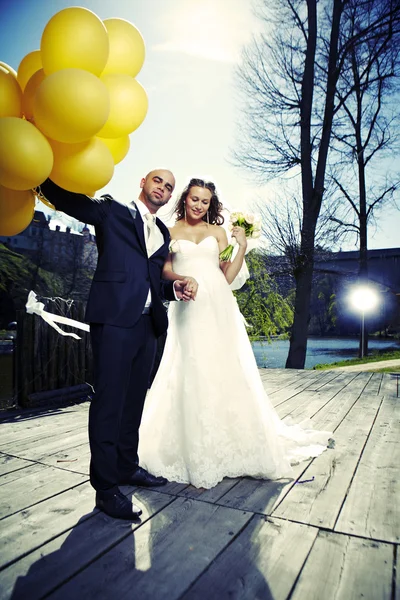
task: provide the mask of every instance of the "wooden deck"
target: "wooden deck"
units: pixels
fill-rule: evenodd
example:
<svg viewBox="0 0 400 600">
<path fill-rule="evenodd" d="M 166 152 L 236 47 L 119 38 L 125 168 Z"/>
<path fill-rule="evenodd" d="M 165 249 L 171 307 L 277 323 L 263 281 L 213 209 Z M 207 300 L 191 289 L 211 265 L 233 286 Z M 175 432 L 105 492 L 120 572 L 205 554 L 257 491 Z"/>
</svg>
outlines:
<svg viewBox="0 0 400 600">
<path fill-rule="evenodd" d="M 395 375 L 376 373 L 348 373 L 337 371 L 304 371 L 262 370 L 262 378 L 279 415 L 300 421 L 309 416 L 317 428 L 334 431 L 335 445 L 318 458 L 296 466 L 294 480 L 274 482 L 249 479 L 227 479 L 209 491 L 172 483 L 163 488 L 148 490 L 122 488 L 127 495 L 133 493 L 143 510 L 142 521 L 133 524 L 114 520 L 93 509 L 94 494 L 88 482 L 87 404 L 38 412 L 22 413 L 3 420 L 0 426 L 0 538 L 1 548 L 0 599 L 68 599 L 193 600 L 197 599 L 350 600 L 357 598 L 373 600 L 400 600 L 399 548 L 400 534 L 400 465 L 399 381 Z"/>
</svg>

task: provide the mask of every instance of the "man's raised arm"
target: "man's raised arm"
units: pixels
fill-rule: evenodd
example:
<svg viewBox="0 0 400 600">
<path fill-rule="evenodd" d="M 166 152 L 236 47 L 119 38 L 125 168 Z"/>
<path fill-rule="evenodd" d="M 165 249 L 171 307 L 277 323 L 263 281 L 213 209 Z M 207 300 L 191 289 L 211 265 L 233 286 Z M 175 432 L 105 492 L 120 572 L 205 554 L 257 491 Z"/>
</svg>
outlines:
<svg viewBox="0 0 400 600">
<path fill-rule="evenodd" d="M 83 194 L 68 191 L 60 187 L 48 178 L 44 183 L 36 189 L 57 209 L 82 222 L 94 225 L 98 224 L 104 219 L 108 212 L 110 207 L 110 200 L 106 199 L 95 199 Z"/>
</svg>

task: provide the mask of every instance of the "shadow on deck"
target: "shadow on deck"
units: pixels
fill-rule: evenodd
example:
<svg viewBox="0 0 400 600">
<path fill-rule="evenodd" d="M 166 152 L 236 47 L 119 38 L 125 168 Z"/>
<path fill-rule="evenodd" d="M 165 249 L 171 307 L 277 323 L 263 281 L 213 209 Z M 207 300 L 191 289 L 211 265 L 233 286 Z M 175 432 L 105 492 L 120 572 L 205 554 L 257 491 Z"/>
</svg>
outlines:
<svg viewBox="0 0 400 600">
<path fill-rule="evenodd" d="M 261 370 L 262 379 L 280 417 L 299 422 L 310 417 L 315 428 L 334 431 L 335 445 L 317 458 L 296 466 L 292 480 L 273 482 L 248 478 L 226 479 L 209 491 L 171 482 L 160 489 L 122 488 L 127 495 L 133 493 L 144 514 L 135 524 L 114 520 L 93 508 L 94 494 L 88 481 L 87 404 L 53 410 L 10 415 L 1 421 L 0 462 L 0 538 L 1 542 L 0 599 L 62 599 L 121 598 L 148 600 L 237 599 L 310 600 L 363 598 L 373 600 L 400 598 L 398 548 L 400 536 L 400 442 L 398 377 L 385 373 L 359 373 L 332 371 Z"/>
</svg>

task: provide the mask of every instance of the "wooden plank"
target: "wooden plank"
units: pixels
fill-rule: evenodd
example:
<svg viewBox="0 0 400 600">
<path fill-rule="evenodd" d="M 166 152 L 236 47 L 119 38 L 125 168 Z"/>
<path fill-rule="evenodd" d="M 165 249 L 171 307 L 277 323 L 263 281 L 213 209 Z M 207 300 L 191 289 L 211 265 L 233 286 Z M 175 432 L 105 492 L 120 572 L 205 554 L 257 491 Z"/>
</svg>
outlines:
<svg viewBox="0 0 400 600">
<path fill-rule="evenodd" d="M 343 420 L 351 409 L 356 403 L 360 397 L 360 393 L 351 394 L 341 393 L 341 392 L 336 395 L 327 403 L 320 408 L 312 418 L 312 422 L 314 427 L 321 430 L 334 432 Z"/>
<path fill-rule="evenodd" d="M 32 465 L 32 462 L 17 458 L 4 454 L 0 454 L 0 476 L 6 475 L 8 473 L 19 470 Z"/>
<path fill-rule="evenodd" d="M 273 513 L 275 507 L 278 506 L 298 480 L 308 479 L 308 467 L 312 460 L 306 460 L 293 467 L 292 479 L 275 481 L 243 479 L 223 496 L 218 500 L 218 504 L 269 515 Z M 334 432 L 357 400 L 354 396 L 340 393 L 326 404 L 312 419 L 312 424 L 315 429 Z M 332 451 L 328 449 L 325 454 Z M 318 398 L 320 393 L 316 392 Z"/>
<path fill-rule="evenodd" d="M 75 433 L 57 436 L 53 436 L 44 440 L 39 440 L 36 442 L 28 442 L 24 444 L 21 444 L 11 452 L 15 456 L 32 460 L 39 460 L 61 452 L 65 452 L 68 450 L 88 443 L 88 437 L 86 428 Z"/>
<path fill-rule="evenodd" d="M 368 396 L 360 399 L 353 407 L 345 419 L 334 433 L 335 448 L 328 450 L 313 460 L 303 476 L 306 483 L 294 485 L 281 503 L 273 512 L 273 516 L 332 529 L 335 523 L 345 498 L 364 446 L 382 401 L 382 397 L 374 396 Z"/>
<path fill-rule="evenodd" d="M 319 600 L 324 599 L 347 600 L 358 598 L 365 600 L 391 600 L 393 557 L 393 549 L 389 544 L 373 542 L 327 532 L 320 532 L 302 572 L 290 600 Z"/>
<path fill-rule="evenodd" d="M 44 544 L 49 540 L 72 528 L 82 519 L 88 518 L 97 512 L 94 508 L 94 491 L 89 482 L 63 492 L 56 496 L 47 499 L 42 502 L 10 516 L 1 522 L 0 535 L 0 542 L 3 549 L 0 560 L 0 568 L 31 552 Z"/>
<path fill-rule="evenodd" d="M 60 452 L 48 456 L 40 457 L 40 463 L 78 473 L 89 475 L 90 457 L 90 449 L 87 442 L 81 445 L 70 448 L 65 451 Z"/>
<path fill-rule="evenodd" d="M 354 406 L 357 401 L 354 396 L 340 393 L 333 398 L 313 417 L 312 422 L 314 429 L 325 431 L 332 431 L 332 437 L 335 441 L 336 430 L 348 413 L 350 409 Z M 302 482 L 298 485 L 305 485 L 305 481 L 312 478 L 308 474 L 309 465 L 311 465 L 315 459 L 310 460 L 301 462 L 299 465 L 293 467 L 293 479 L 286 485 L 282 489 L 281 493 L 276 499 L 274 504 L 267 504 L 266 508 L 267 514 L 272 514 L 274 510 L 282 501 L 298 480 Z M 326 452 L 332 452 L 328 448 Z M 267 497 L 268 493 L 266 489 Z"/>
<path fill-rule="evenodd" d="M 308 388 L 311 391 L 321 391 L 328 384 L 333 382 L 339 378 L 339 373 L 334 371 L 326 370 L 327 371 L 318 372 L 318 376 L 312 383 Z M 324 373 L 324 375 L 321 374 Z"/>
<path fill-rule="evenodd" d="M 344 390 L 349 386 L 353 385 L 359 374 L 358 373 L 344 372 L 337 372 L 337 377 L 333 378 L 325 383 L 320 389 L 325 392 L 332 391 L 336 394 Z M 371 377 L 371 374 L 368 375 Z"/>
<path fill-rule="evenodd" d="M 13 527 L 9 528 L 7 539 L 12 545 L 15 560 L 17 556 L 16 552 L 26 555 L 11 564 L 0 573 L 0 587 L 2 600 L 21 600 L 42 598 L 78 572 L 124 538 L 131 537 L 133 532 L 150 518 L 174 500 L 172 497 L 143 490 L 135 494 L 135 501 L 141 507 L 143 512 L 140 521 L 131 522 L 112 519 L 96 510 L 82 516 L 86 511 L 90 511 L 93 505 L 93 490 L 88 486 L 79 486 L 86 489 L 77 496 L 77 489 L 58 496 L 52 503 L 48 502 L 44 512 L 32 509 L 29 516 L 23 519 L 24 534 L 21 529 L 21 519 L 19 526 L 14 522 Z M 12 534 L 17 535 L 18 545 Z M 58 518 L 54 519 L 54 514 L 59 514 Z M 36 542 L 37 550 L 32 546 Z M 38 548 L 38 542 L 43 544 Z"/>
<path fill-rule="evenodd" d="M 310 375 L 310 371 L 305 371 L 296 372 L 298 371 L 287 370 L 286 372 L 282 373 L 275 379 L 268 380 L 264 379 L 263 384 L 266 391 L 271 398 L 272 403 L 275 405 L 286 399 L 287 397 L 295 394 L 296 390 L 299 391 L 309 384 Z"/>
<path fill-rule="evenodd" d="M 385 398 L 383 402 L 362 456 L 345 502 L 337 523 L 335 530 L 380 540 L 396 542 L 400 542 L 400 480 L 399 476 L 400 452 L 400 424 L 398 402 L 396 398 Z"/>
<path fill-rule="evenodd" d="M 223 600 L 234 599 L 286 600 L 304 563 L 318 533 L 317 529 L 297 524 L 254 516 L 252 520 L 233 542 L 200 577 L 193 586 L 182 596 L 182 600 Z"/>
<path fill-rule="evenodd" d="M 39 442 L 62 437 L 73 433 L 84 432 L 87 427 L 85 419 L 80 416 L 74 423 L 68 423 L 67 421 L 62 425 L 56 422 L 51 423 L 52 417 L 47 417 L 47 427 L 42 426 L 40 429 L 32 430 L 26 430 L 26 435 L 23 436 L 24 428 L 21 428 L 19 436 L 13 433 L 7 439 L 5 435 L 1 443 L 1 450 L 6 452 L 30 446 L 34 442 Z"/>
<path fill-rule="evenodd" d="M 366 393 L 370 394 L 383 395 L 381 394 L 380 394 L 380 390 L 382 382 L 383 377 L 383 373 L 372 373 L 372 377 L 371 378 L 367 384 L 365 390 Z"/>
<path fill-rule="evenodd" d="M 1 434 L 0 448 L 5 451 L 16 448 L 20 444 L 30 441 L 60 436 L 66 433 L 76 431 L 79 429 L 83 430 L 87 425 L 87 418 L 85 413 L 74 411 L 73 415 L 64 414 L 62 415 L 53 415 L 51 414 L 36 416 L 34 424 L 31 420 L 29 422 L 19 421 L 17 427 L 13 424 L 1 423 Z"/>
<path fill-rule="evenodd" d="M 189 484 L 172 482 L 169 482 L 165 485 L 157 486 L 150 488 L 150 492 L 154 490 L 158 492 L 176 496 L 180 494 L 184 490 L 188 487 Z M 137 487 L 133 488 L 138 490 L 142 488 Z"/>
<path fill-rule="evenodd" d="M 390 373 L 383 373 L 383 377 L 381 386 L 379 391 L 380 395 L 383 395 L 394 398 L 399 397 L 398 388 L 398 380 L 399 382 L 398 376 Z"/>
<path fill-rule="evenodd" d="M 323 392 L 333 392 L 332 396 L 340 391 L 350 384 L 358 375 L 355 373 L 343 373 L 339 374 L 335 377 L 329 378 L 323 385 L 319 386 L 318 383 L 321 383 L 321 377 L 324 383 L 325 378 L 325 374 L 323 377 L 318 371 L 313 371 L 314 377 L 310 382 L 309 379 L 306 386 L 304 383 L 302 389 L 298 388 L 298 392 L 302 392 L 304 390 L 308 387 L 310 391 L 314 391 L 313 389 L 314 387 L 323 390 Z M 291 394 L 290 397 L 287 397 L 287 400 L 291 399 L 294 403 L 296 394 Z M 282 390 L 282 399 L 284 396 L 284 390 Z"/>
<path fill-rule="evenodd" d="M 283 419 L 289 416 L 298 422 L 302 419 L 310 417 L 323 408 L 326 403 L 336 397 L 340 394 L 351 395 L 356 399 L 363 391 L 367 382 L 372 375 L 364 372 L 360 378 L 356 373 L 350 378 L 345 376 L 344 378 L 339 377 L 334 380 L 329 382 L 318 391 L 312 391 L 304 390 L 299 394 L 289 399 L 284 404 L 277 406 L 277 414 Z"/>
<path fill-rule="evenodd" d="M 84 407 L 86 403 L 61 407 L 41 408 L 17 410 L 5 415 L 1 415 L 0 424 L 2 431 L 15 434 L 19 431 L 25 430 L 28 431 L 40 428 L 47 425 L 45 417 L 51 417 L 59 425 L 66 422 L 72 421 L 83 413 L 87 413 L 88 409 Z"/>
<path fill-rule="evenodd" d="M 361 373 L 344 387 L 345 388 L 339 387 L 328 390 L 330 386 L 329 383 L 326 387 L 322 388 L 323 391 L 316 393 L 315 398 L 310 398 L 308 403 L 295 406 L 289 416 L 299 423 L 303 418 L 308 418 L 311 413 L 313 418 L 329 403 L 323 401 L 330 397 L 330 401 L 334 400 L 335 404 L 343 398 L 346 402 L 348 398 L 353 398 L 355 402 L 359 396 L 364 393 L 365 387 L 371 377 L 371 373 Z"/>
<path fill-rule="evenodd" d="M 5 475 L 0 480 L 0 519 L 1 519 L 44 500 L 49 497 L 87 481 L 87 476 L 37 464 L 22 469 Z"/>
<path fill-rule="evenodd" d="M 109 600 L 111 591 L 113 597 L 121 599 L 144 598 L 162 600 L 174 600 L 179 598 L 239 532 L 251 518 L 251 514 L 184 498 L 178 498 L 129 536 L 48 597 L 58 599 L 85 598 L 85 600 L 104 598 Z"/>
<path fill-rule="evenodd" d="M 241 478 L 238 483 L 217 501 L 219 505 L 249 511 L 266 515 L 270 515 L 278 500 L 281 496 L 291 488 L 295 481 L 305 469 L 308 463 L 303 463 L 294 467 L 293 474 L 293 479 L 284 479 L 275 481 L 269 480 L 260 480 L 248 478 Z"/>
<path fill-rule="evenodd" d="M 43 465 L 47 465 L 75 473 L 82 473 L 85 475 L 89 475 L 90 458 L 90 451 L 89 444 L 85 443 L 55 454 L 51 454 L 50 456 L 43 456 L 36 460 Z"/>
<path fill-rule="evenodd" d="M 230 490 L 238 484 L 240 480 L 239 478 L 225 478 L 213 488 L 209 489 L 197 488 L 191 485 L 187 486 L 179 495 L 190 498 L 210 502 L 216 502 Z"/>
<path fill-rule="evenodd" d="M 285 386 L 278 390 L 269 394 L 273 402 L 274 406 L 278 406 L 292 398 L 296 396 L 301 392 L 305 390 L 311 385 L 314 380 L 318 379 L 318 373 L 315 371 L 308 371 L 306 376 L 299 380 L 295 382 Z"/>
<path fill-rule="evenodd" d="M 283 404 L 278 406 L 276 410 L 279 417 L 283 420 L 291 422 L 298 423 L 306 419 L 310 419 L 329 402 L 331 401 L 334 394 L 321 392 L 312 392 L 304 391 L 296 397 L 295 402 L 293 398 Z"/>
</svg>

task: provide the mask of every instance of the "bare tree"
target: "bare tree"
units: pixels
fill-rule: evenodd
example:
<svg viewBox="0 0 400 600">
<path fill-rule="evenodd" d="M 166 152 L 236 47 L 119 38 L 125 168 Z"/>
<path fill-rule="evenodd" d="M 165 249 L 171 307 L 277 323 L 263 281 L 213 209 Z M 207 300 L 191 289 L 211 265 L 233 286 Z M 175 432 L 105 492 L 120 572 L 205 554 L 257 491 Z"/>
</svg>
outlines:
<svg viewBox="0 0 400 600">
<path fill-rule="evenodd" d="M 314 0 L 279 0 L 275 3 L 262 0 L 258 12 L 269 30 L 262 34 L 245 50 L 239 78 L 245 97 L 244 112 L 246 117 L 235 156 L 238 163 L 256 175 L 259 181 L 267 181 L 288 171 L 297 172 L 301 178 L 302 204 L 300 245 L 294 270 L 296 284 L 295 313 L 286 368 L 304 368 L 306 353 L 316 231 L 326 184 L 325 180 L 333 120 L 335 115 L 335 100 L 338 79 L 347 56 L 354 44 L 374 34 L 376 27 L 389 19 L 387 12 L 380 15 L 376 20 L 364 25 L 356 32 L 345 37 L 341 35 L 343 11 L 352 0 L 336 0 L 321 2 Z M 399 12 L 398 0 L 388 7 L 388 13 Z"/>
<path fill-rule="evenodd" d="M 368 265 L 367 254 L 368 224 L 376 212 L 394 200 L 399 186 L 399 173 L 391 172 L 392 166 L 388 164 L 389 153 L 398 150 L 399 126 L 398 108 L 395 104 L 399 89 L 397 79 L 400 73 L 400 35 L 398 18 L 385 20 L 376 30 L 376 35 L 363 39 L 353 46 L 346 57 L 337 87 L 337 116 L 334 123 L 333 134 L 332 179 L 347 206 L 342 216 L 331 217 L 345 232 L 355 233 L 359 243 L 359 282 L 368 282 Z M 380 2 L 353 0 L 345 11 L 347 27 L 353 35 L 361 28 L 360 23 L 369 24 L 384 10 L 388 10 L 390 2 Z M 360 343 L 365 345 L 360 350 L 361 356 L 368 354 L 368 335 L 360 336 Z"/>
</svg>

